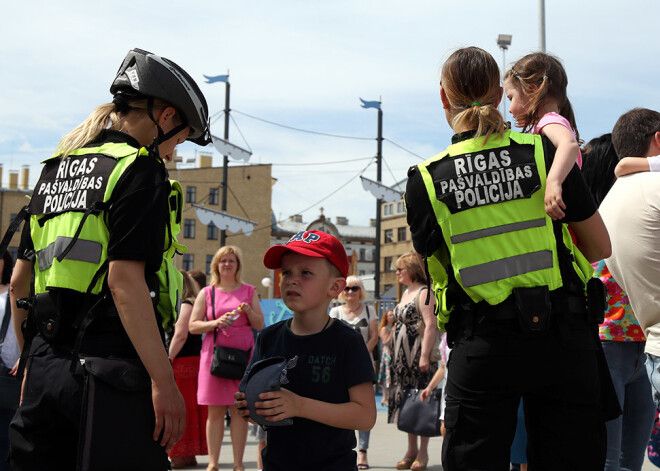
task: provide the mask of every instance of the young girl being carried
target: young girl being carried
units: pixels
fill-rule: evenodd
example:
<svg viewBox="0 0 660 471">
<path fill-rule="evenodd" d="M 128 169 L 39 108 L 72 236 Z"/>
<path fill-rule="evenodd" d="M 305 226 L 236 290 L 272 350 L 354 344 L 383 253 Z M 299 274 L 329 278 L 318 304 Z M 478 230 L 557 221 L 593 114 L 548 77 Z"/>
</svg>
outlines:
<svg viewBox="0 0 660 471">
<path fill-rule="evenodd" d="M 553 219 L 561 219 L 565 215 L 563 211 L 566 207 L 562 199 L 562 184 L 575 163 L 581 167 L 582 161 L 579 144 L 579 136 L 572 107 L 566 92 L 568 82 L 566 72 L 558 59 L 548 54 L 539 52 L 526 55 L 515 64 L 504 76 L 504 87 L 506 95 L 510 102 L 509 110 L 516 122 L 516 126 L 523 128 L 523 132 L 538 134 L 548 137 L 556 149 L 555 157 L 547 178 L 545 198 L 545 211 Z"/>
</svg>

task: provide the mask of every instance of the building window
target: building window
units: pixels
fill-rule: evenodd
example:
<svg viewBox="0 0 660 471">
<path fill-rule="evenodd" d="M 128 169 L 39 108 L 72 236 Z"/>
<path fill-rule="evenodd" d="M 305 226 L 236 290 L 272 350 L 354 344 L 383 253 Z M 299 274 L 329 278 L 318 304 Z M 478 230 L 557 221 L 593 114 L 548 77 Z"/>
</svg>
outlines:
<svg viewBox="0 0 660 471">
<path fill-rule="evenodd" d="M 366 249 L 364 248 L 360 248 L 359 251 L 359 261 L 363 262 L 366 261 Z"/>
<path fill-rule="evenodd" d="M 397 213 L 400 214 L 404 212 L 404 209 L 403 202 L 398 202 L 397 205 Z"/>
<path fill-rule="evenodd" d="M 184 271 L 188 271 L 194 269 L 194 255 L 192 254 L 183 254 L 182 268 Z"/>
<path fill-rule="evenodd" d="M 207 239 L 210 240 L 217 240 L 218 238 L 218 228 L 211 222 L 207 227 Z"/>
<path fill-rule="evenodd" d="M 185 219 L 184 222 L 184 238 L 188 238 L 191 239 L 195 238 L 195 220 L 193 219 Z"/>
<path fill-rule="evenodd" d="M 392 257 L 384 257 L 384 262 L 383 271 L 386 272 L 391 272 L 392 270 Z"/>
<path fill-rule="evenodd" d="M 219 188 L 210 188 L 209 191 L 209 199 L 208 204 L 211 205 L 218 205 L 219 203 Z"/>
<path fill-rule="evenodd" d="M 384 232 L 384 243 L 390 243 L 394 242 L 393 237 L 393 229 L 386 229 Z"/>
<path fill-rule="evenodd" d="M 207 275 L 211 273 L 211 266 L 214 255 L 206 255 L 206 265 L 205 272 Z"/>
<path fill-rule="evenodd" d="M 406 231 L 406 227 L 399 227 L 397 231 L 397 240 L 400 241 L 405 241 L 407 236 Z"/>
<path fill-rule="evenodd" d="M 376 259 L 376 250 L 374 249 L 372 249 L 371 254 L 371 261 L 375 261 Z"/>
<path fill-rule="evenodd" d="M 194 186 L 187 186 L 186 189 L 186 202 L 189 203 L 196 203 L 196 187 Z"/>
</svg>

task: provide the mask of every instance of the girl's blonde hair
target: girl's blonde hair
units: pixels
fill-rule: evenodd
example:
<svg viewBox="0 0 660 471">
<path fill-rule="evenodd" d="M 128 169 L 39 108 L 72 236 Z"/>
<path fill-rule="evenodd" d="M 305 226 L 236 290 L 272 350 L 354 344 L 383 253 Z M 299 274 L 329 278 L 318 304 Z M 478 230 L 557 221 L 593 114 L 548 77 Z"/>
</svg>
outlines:
<svg viewBox="0 0 660 471">
<path fill-rule="evenodd" d="M 179 270 L 183 276 L 183 289 L 181 299 L 184 300 L 190 300 L 194 301 L 199 291 L 196 284 L 192 278 L 187 272 L 183 270 Z"/>
<path fill-rule="evenodd" d="M 367 298 L 367 294 L 363 283 L 361 279 L 357 276 L 351 275 L 346 278 L 346 286 L 357 286 L 360 288 L 359 293 L 359 300 L 362 304 Z M 348 302 L 345 295 L 345 291 L 342 290 L 338 297 L 338 300 L 343 303 Z"/>
<path fill-rule="evenodd" d="M 90 115 L 80 124 L 66 135 L 60 141 L 56 150 L 56 155 L 60 155 L 64 159 L 76 149 L 83 147 L 94 140 L 104 129 L 121 130 L 125 117 L 132 113 L 139 113 L 147 117 L 147 112 L 148 98 L 142 99 L 126 100 L 127 106 L 127 112 L 122 112 L 118 111 L 117 105 L 113 102 L 100 105 L 94 109 Z M 164 101 L 159 99 L 154 99 L 153 110 L 163 109 L 171 105 Z M 181 115 L 178 111 L 175 115 L 175 123 L 179 124 L 182 122 Z"/>
<path fill-rule="evenodd" d="M 566 72 L 559 59 L 547 53 L 538 52 L 529 54 L 518 60 L 512 68 L 505 73 L 504 81 L 508 80 L 522 95 L 528 98 L 528 104 L 524 119 L 525 123 L 524 132 L 528 132 L 541 118 L 540 112 L 546 99 L 553 99 L 557 101 L 559 109 L 559 114 L 568 120 L 575 133 L 577 142 L 581 144 L 572 106 L 567 96 L 567 89 L 568 81 Z"/>
<path fill-rule="evenodd" d="M 235 282 L 241 283 L 242 256 L 239 248 L 235 246 L 224 246 L 217 251 L 214 256 L 211 263 L 211 285 L 215 286 L 219 284 L 221 280 L 219 269 L 220 260 L 227 255 L 232 254 L 236 257 L 237 263 L 237 267 L 235 275 Z"/>
<path fill-rule="evenodd" d="M 500 98 L 500 75 L 497 63 L 489 53 L 482 49 L 475 47 L 468 47 L 455 51 L 444 63 L 441 74 L 441 85 L 449 102 L 453 116 L 451 123 L 453 129 L 461 127 L 469 129 L 476 129 L 476 137 L 485 136 L 484 143 L 494 133 L 500 135 L 507 129 L 503 118 L 497 109 Z"/>
</svg>

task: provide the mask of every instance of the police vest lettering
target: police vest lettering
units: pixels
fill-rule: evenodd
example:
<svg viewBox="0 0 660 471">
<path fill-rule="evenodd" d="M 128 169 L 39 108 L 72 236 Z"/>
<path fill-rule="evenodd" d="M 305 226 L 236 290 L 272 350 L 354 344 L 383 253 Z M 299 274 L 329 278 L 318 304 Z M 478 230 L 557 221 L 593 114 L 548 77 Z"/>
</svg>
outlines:
<svg viewBox="0 0 660 471">
<path fill-rule="evenodd" d="M 484 150 L 477 153 L 469 153 L 443 158 L 436 163 L 435 168 L 431 171 L 438 200 L 446 204 L 452 214 L 471 208 L 520 199 L 529 197 L 542 186 L 534 157 L 534 147 L 530 145 L 514 145 L 505 147 Z"/>
<path fill-rule="evenodd" d="M 36 215 L 47 214 L 56 214 L 68 211 L 84 211 L 89 208 L 97 201 L 103 201 L 109 177 L 117 162 L 114 158 L 100 154 L 88 154 L 83 156 L 70 156 L 64 160 L 52 159 L 46 163 L 30 204 L 31 213 Z"/>
</svg>

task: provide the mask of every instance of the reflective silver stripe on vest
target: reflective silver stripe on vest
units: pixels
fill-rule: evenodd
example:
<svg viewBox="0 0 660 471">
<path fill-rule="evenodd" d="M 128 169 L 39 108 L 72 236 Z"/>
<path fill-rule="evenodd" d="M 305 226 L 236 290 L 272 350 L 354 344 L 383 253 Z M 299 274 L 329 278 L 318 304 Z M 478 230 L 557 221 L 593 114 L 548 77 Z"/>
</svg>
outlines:
<svg viewBox="0 0 660 471">
<path fill-rule="evenodd" d="M 102 254 L 102 245 L 100 242 L 78 239 L 64 259 L 93 263 L 98 264 Z M 68 245 L 72 239 L 71 237 L 58 236 L 56 240 L 45 248 L 37 252 L 37 258 L 39 270 L 47 270 L 52 264 L 54 259 L 59 256 Z"/>
<path fill-rule="evenodd" d="M 452 244 L 456 244 L 486 237 L 522 230 L 539 227 L 543 227 L 545 224 L 545 218 L 513 223 L 478 230 L 452 236 L 451 239 Z"/>
<path fill-rule="evenodd" d="M 459 270 L 463 286 L 470 287 L 509 278 L 531 272 L 544 269 L 552 268 L 553 264 L 553 258 L 551 249 L 519 255 L 477 265 Z"/>
</svg>

